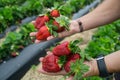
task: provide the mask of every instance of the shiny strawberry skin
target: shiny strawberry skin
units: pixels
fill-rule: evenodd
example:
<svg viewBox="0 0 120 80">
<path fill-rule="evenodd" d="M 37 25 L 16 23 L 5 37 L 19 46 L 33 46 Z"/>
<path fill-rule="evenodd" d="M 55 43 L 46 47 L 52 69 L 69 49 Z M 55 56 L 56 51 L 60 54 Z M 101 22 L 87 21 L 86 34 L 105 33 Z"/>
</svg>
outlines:
<svg viewBox="0 0 120 80">
<path fill-rule="evenodd" d="M 66 41 L 62 43 L 61 44 L 56 46 L 57 47 L 54 47 L 52 51 L 54 55 L 59 56 L 69 55 L 71 52 L 68 46 L 69 46 L 69 42 L 67 41 Z"/>
<path fill-rule="evenodd" d="M 35 24 L 35 28 L 39 30 L 42 26 L 45 26 L 45 22 L 49 21 L 50 20 L 48 16 L 46 15 L 42 16 L 40 16 L 36 18 L 35 22 L 34 26 Z"/>
<path fill-rule="evenodd" d="M 50 20 L 50 18 L 46 15 L 44 15 L 44 19 L 46 22 Z"/>
<path fill-rule="evenodd" d="M 62 32 L 65 28 L 60 26 L 58 22 L 54 21 L 53 20 L 53 25 L 54 25 L 58 28 L 57 31 L 58 32 Z"/>
<path fill-rule="evenodd" d="M 36 39 L 39 40 L 46 40 L 48 36 L 49 38 L 50 34 L 50 33 L 47 27 L 48 26 L 44 26 L 40 28 L 36 35 Z"/>
<path fill-rule="evenodd" d="M 45 56 L 42 62 L 42 66 L 43 70 L 47 71 L 48 72 L 58 72 L 62 69 L 61 68 L 58 63 L 59 57 L 52 54 Z"/>
<path fill-rule="evenodd" d="M 60 15 L 59 11 L 55 9 L 56 10 L 52 10 L 50 13 L 51 16 L 54 17 L 59 17 Z"/>
<path fill-rule="evenodd" d="M 66 63 L 65 62 L 64 68 L 66 72 L 70 72 L 70 67 L 71 63 L 75 62 L 76 60 L 81 58 L 79 54 L 73 54 L 69 56 Z"/>
</svg>

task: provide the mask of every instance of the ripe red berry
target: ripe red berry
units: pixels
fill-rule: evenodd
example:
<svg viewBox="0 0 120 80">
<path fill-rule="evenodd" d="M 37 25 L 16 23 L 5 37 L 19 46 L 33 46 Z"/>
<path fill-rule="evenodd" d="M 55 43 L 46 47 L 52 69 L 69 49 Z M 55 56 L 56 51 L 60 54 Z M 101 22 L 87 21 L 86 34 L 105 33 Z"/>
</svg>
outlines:
<svg viewBox="0 0 120 80">
<path fill-rule="evenodd" d="M 46 22 L 50 20 L 48 16 L 46 15 L 44 15 L 44 18 Z"/>
<path fill-rule="evenodd" d="M 51 11 L 50 14 L 52 17 L 59 17 L 60 15 L 59 11 L 55 9 Z"/>
<path fill-rule="evenodd" d="M 75 62 L 76 60 L 81 58 L 79 54 L 73 54 L 69 56 L 66 63 L 65 62 L 64 68 L 66 72 L 70 72 L 70 69 L 71 63 Z"/>
<path fill-rule="evenodd" d="M 55 30 L 58 32 L 62 32 L 65 28 L 59 25 L 61 24 L 57 23 L 59 22 L 53 21 L 53 25 L 54 25 L 59 29 Z"/>
<path fill-rule="evenodd" d="M 45 22 L 49 21 L 49 17 L 46 15 L 42 16 L 40 16 L 36 18 L 34 25 L 35 25 L 35 28 L 39 30 L 42 26 L 45 26 Z"/>
<path fill-rule="evenodd" d="M 54 47 L 52 51 L 54 55 L 58 56 L 69 55 L 71 52 L 68 45 L 69 45 L 69 42 L 67 41 L 65 42 L 64 42 L 60 44 L 55 47 Z"/>
<path fill-rule="evenodd" d="M 50 34 L 50 33 L 47 27 L 48 26 L 44 26 L 40 28 L 36 35 L 36 39 L 41 40 L 46 40 L 48 36 L 49 38 Z"/>
<path fill-rule="evenodd" d="M 49 55 L 45 56 L 42 62 L 42 66 L 43 70 L 47 71 L 48 72 L 59 72 L 61 69 L 61 65 L 60 67 L 58 63 L 59 57 L 52 54 Z"/>
<path fill-rule="evenodd" d="M 18 56 L 18 53 L 17 52 L 13 52 L 12 51 L 11 56 L 14 57 Z"/>
</svg>

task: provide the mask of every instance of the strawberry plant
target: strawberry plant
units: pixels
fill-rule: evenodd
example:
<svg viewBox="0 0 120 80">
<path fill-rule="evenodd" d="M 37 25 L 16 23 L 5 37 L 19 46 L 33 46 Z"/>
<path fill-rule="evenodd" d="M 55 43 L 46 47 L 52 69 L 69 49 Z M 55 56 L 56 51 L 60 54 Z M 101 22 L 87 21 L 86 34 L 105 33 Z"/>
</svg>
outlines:
<svg viewBox="0 0 120 80">
<path fill-rule="evenodd" d="M 30 32 L 35 30 L 33 25 L 31 24 L 27 24 L 29 25 L 25 25 L 22 27 L 21 28 L 19 32 L 12 32 L 8 33 L 7 37 L 5 39 L 1 45 L 0 46 L 0 59 L 3 59 L 9 56 L 13 56 L 14 57 L 20 54 L 18 53 L 26 46 L 27 46 L 32 43 L 32 41 L 30 37 L 29 38 L 29 34 Z M 26 41 L 27 39 L 27 43 Z"/>
<path fill-rule="evenodd" d="M 81 8 L 82 8 L 86 5 L 92 2 L 93 0 L 88 1 L 82 0 L 78 1 L 80 0 L 68 0 L 66 1 L 62 0 L 64 1 L 59 0 L 55 1 L 57 0 L 48 0 L 50 1 L 44 0 L 25 0 L 27 1 L 23 0 L 19 1 L 14 0 L 10 1 L 12 0 L 1 0 L 0 3 L 0 25 L 1 25 L 0 29 L 0 33 L 2 33 L 6 30 L 5 29 L 12 25 L 18 24 L 21 23 L 21 20 L 27 17 L 40 14 L 45 12 L 46 8 L 51 8 L 53 5 L 55 8 L 59 8 L 60 11 L 62 11 L 61 14 L 67 16 L 71 17 L 72 16 L 72 12 L 73 13 L 80 9 Z"/>
<path fill-rule="evenodd" d="M 85 52 L 89 54 L 93 57 L 96 57 L 100 55 L 101 54 L 106 55 L 116 51 L 120 49 L 120 48 L 119 44 L 120 46 L 119 38 L 120 37 L 119 34 L 120 34 L 119 31 L 120 26 L 119 23 L 120 21 L 118 21 L 111 24 L 107 25 L 106 25 L 103 27 L 98 28 L 98 29 L 94 35 L 93 35 L 92 40 L 88 45 L 88 46 L 85 50 L 87 51 Z"/>
</svg>

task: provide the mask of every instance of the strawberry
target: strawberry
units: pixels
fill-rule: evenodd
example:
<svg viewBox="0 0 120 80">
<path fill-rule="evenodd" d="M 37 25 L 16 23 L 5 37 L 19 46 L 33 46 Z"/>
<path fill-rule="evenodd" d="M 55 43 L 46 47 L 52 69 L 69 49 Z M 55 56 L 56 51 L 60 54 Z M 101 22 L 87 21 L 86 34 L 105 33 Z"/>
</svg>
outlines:
<svg viewBox="0 0 120 80">
<path fill-rule="evenodd" d="M 66 41 L 62 43 L 53 48 L 52 52 L 53 52 L 54 55 L 59 56 L 65 55 L 69 55 L 71 52 L 68 46 L 70 44 L 68 43 L 70 42 Z"/>
<path fill-rule="evenodd" d="M 24 47 L 25 46 L 21 45 L 17 47 L 19 47 L 19 49 L 23 49 Z"/>
<path fill-rule="evenodd" d="M 73 54 L 68 57 L 67 61 L 64 66 L 64 68 L 66 72 L 70 72 L 70 67 L 71 63 L 76 61 L 77 60 L 81 58 L 79 54 L 75 53 L 77 54 Z"/>
<path fill-rule="evenodd" d="M 57 31 L 58 32 L 62 32 L 65 28 L 60 26 L 60 24 L 54 20 L 53 22 L 53 26 L 54 25 L 58 28 Z"/>
<path fill-rule="evenodd" d="M 42 16 L 40 16 L 36 18 L 34 25 L 35 25 L 35 28 L 39 30 L 39 29 L 46 24 L 44 23 L 49 21 L 49 17 L 46 15 Z"/>
<path fill-rule="evenodd" d="M 51 11 L 50 14 L 52 17 L 59 17 L 60 15 L 59 11 L 55 9 Z"/>
<path fill-rule="evenodd" d="M 59 72 L 61 70 L 61 66 L 58 64 L 59 58 L 59 57 L 52 54 L 45 56 L 42 62 L 42 66 L 43 70 L 47 71 L 48 72 Z"/>
<path fill-rule="evenodd" d="M 77 46 L 79 42 L 80 44 L 80 41 L 78 40 L 74 40 L 76 41 L 72 41 L 70 42 L 66 41 L 56 46 L 52 49 L 53 54 L 57 56 L 69 55 L 71 53 L 79 53 L 81 51 L 79 47 Z"/>
<path fill-rule="evenodd" d="M 46 40 L 48 36 L 49 38 L 50 34 L 50 33 L 47 26 L 44 26 L 40 28 L 36 35 L 36 39 L 41 40 Z"/>
<path fill-rule="evenodd" d="M 11 56 L 14 57 L 18 56 L 18 53 L 16 52 L 12 52 Z"/>
<path fill-rule="evenodd" d="M 48 16 L 46 15 L 44 15 L 44 19 L 46 22 L 50 20 Z"/>
</svg>

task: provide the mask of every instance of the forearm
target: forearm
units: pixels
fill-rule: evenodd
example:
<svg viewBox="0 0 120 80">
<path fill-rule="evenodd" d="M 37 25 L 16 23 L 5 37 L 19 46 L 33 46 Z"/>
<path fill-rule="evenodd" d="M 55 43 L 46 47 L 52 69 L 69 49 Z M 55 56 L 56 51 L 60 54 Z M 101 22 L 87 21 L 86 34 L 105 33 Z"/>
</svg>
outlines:
<svg viewBox="0 0 120 80">
<path fill-rule="evenodd" d="M 104 57 L 105 62 L 106 66 L 107 69 L 109 73 L 111 73 L 120 72 L 120 51 L 119 51 L 112 53 Z M 94 58 L 92 61 L 91 60 L 89 64 L 92 64 L 88 66 L 91 66 L 90 72 L 85 76 L 98 76 L 99 75 L 99 71 L 98 67 L 97 62 Z"/>
<path fill-rule="evenodd" d="M 108 72 L 112 73 L 115 72 L 120 72 L 120 51 L 116 51 L 118 52 L 115 52 L 106 56 L 105 55 L 105 60 L 106 66 L 108 70 Z"/>
<path fill-rule="evenodd" d="M 83 26 L 84 30 L 87 30 L 98 27 L 99 26 L 101 26 L 109 23 L 120 18 L 120 0 L 104 0 L 106 1 L 102 1 L 104 2 L 102 3 L 95 9 L 91 12 L 84 16 L 78 19 L 77 20 L 77 21 L 81 21 Z"/>
</svg>

